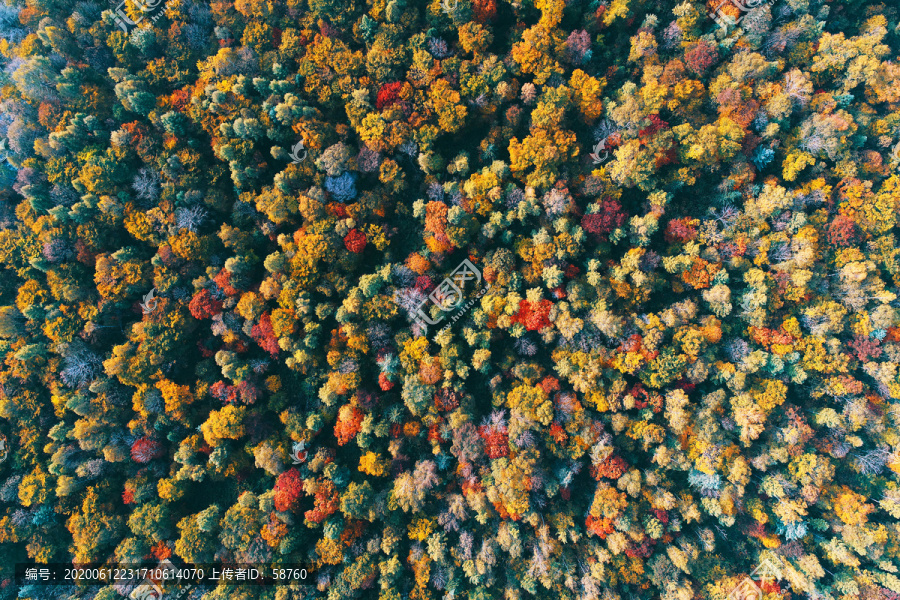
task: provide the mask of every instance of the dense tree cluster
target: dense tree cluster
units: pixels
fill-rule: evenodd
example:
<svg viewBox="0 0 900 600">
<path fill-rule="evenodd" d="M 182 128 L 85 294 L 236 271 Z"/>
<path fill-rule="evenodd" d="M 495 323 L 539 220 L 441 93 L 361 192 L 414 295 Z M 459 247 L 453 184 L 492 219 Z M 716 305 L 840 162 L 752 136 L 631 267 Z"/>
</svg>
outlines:
<svg viewBox="0 0 900 600">
<path fill-rule="evenodd" d="M 129 0 L 124 9 L 136 25 L 122 31 L 113 5 L 97 0 L 17 0 L 0 8 L 0 412 L 10 454 L 0 466 L 0 599 L 17 597 L 11 570 L 16 563 L 174 560 L 315 566 L 313 587 L 219 587 L 204 598 L 451 599 L 722 600 L 761 562 L 781 564 L 784 576 L 763 586 L 767 599 L 891 600 L 900 597 L 900 243 L 900 32 L 895 4 L 868 0 L 776 0 L 743 13 L 737 2 L 721 8 L 738 26 L 722 27 L 707 14 L 722 2 L 643 0 L 368 0 L 173 0 L 151 15 Z M 455 320 L 431 300 L 464 258 L 481 274 L 462 289 L 468 309 Z M 28 587 L 18 597 L 117 599 L 117 590 Z"/>
</svg>

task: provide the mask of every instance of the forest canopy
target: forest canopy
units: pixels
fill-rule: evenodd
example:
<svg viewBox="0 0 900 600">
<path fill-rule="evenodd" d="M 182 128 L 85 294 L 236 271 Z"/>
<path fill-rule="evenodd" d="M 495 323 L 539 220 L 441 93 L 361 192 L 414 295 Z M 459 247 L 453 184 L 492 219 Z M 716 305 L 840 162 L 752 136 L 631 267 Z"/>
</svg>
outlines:
<svg viewBox="0 0 900 600">
<path fill-rule="evenodd" d="M 864 0 L 426 0 L 172 0 L 150 4 L 94 0 L 3 0 L 0 14 L 0 441 L 0 598 L 120 599 L 130 591 L 119 586 L 23 585 L 12 577 L 15 564 L 176 561 L 197 564 L 307 565 L 314 577 L 306 586 L 196 588 L 184 597 L 209 599 L 724 600 L 749 581 L 769 599 L 896 600 L 900 597 L 900 228 L 900 10 L 895 3 Z M 777 565 L 777 576 L 759 580 L 760 565 Z"/>
</svg>

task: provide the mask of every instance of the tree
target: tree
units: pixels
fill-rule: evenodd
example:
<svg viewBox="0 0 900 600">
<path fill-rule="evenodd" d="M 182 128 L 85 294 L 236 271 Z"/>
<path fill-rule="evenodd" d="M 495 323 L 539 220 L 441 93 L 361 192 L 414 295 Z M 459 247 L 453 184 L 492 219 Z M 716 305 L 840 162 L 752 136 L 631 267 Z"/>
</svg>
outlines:
<svg viewBox="0 0 900 600">
<path fill-rule="evenodd" d="M 131 449 L 131 455 L 133 460 L 139 463 L 147 463 L 156 458 L 158 458 L 164 454 L 164 447 L 157 441 L 147 437 L 142 437 L 133 443 Z"/>
<path fill-rule="evenodd" d="M 100 497 L 100 488 L 93 486 L 88 488 L 79 511 L 72 516 L 67 522 L 67 526 L 73 537 L 73 546 L 72 551 L 75 560 L 81 562 L 90 562 L 99 560 L 104 550 L 108 549 L 111 543 L 120 537 L 124 523 L 122 517 L 115 514 L 111 507 L 102 505 Z"/>
<path fill-rule="evenodd" d="M 274 490 L 275 494 L 274 499 L 276 509 L 280 511 L 285 512 L 296 510 L 298 502 L 303 490 L 302 480 L 298 472 L 294 467 L 283 472 L 277 479 Z"/>
<path fill-rule="evenodd" d="M 235 504 L 226 511 L 220 523 L 220 533 L 218 537 L 222 545 L 232 551 L 243 551 L 247 550 L 253 538 L 261 525 L 260 520 L 263 514 L 258 508 L 252 505 L 249 491 L 245 493 L 242 497 L 249 506 L 245 506 L 240 503 Z"/>
</svg>

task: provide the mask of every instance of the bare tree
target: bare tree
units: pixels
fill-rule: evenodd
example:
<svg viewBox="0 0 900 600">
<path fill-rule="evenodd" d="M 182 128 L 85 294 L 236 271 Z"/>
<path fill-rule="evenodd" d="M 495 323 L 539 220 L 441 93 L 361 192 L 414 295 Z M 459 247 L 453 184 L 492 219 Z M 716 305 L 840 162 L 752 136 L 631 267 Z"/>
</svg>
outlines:
<svg viewBox="0 0 900 600">
<path fill-rule="evenodd" d="M 160 177 L 159 173 L 152 169 L 145 168 L 141 168 L 138 173 L 133 182 L 132 187 L 135 191 L 139 199 L 153 201 L 158 197 L 160 190 Z"/>
<path fill-rule="evenodd" d="M 85 345 L 80 343 L 71 343 L 66 349 L 63 356 L 63 368 L 60 374 L 61 380 L 68 386 L 74 388 L 82 387 L 91 383 L 99 374 L 102 362 L 101 358 Z"/>
</svg>

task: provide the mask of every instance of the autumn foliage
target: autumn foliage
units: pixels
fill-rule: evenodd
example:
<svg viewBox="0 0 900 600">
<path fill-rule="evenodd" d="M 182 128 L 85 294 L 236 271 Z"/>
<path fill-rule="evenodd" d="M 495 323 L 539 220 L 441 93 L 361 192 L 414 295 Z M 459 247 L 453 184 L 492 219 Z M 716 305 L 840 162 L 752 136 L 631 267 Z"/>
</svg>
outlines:
<svg viewBox="0 0 900 600">
<path fill-rule="evenodd" d="M 0 461 L 0 598 L 116 598 L 131 591 L 121 585 L 50 587 L 15 580 L 14 565 L 137 563 L 301 565 L 310 571 L 305 586 L 191 588 L 185 597 L 479 600 L 724 600 L 761 565 L 776 565 L 782 575 L 759 584 L 765 599 L 890 600 L 900 595 L 900 80 L 897 3 L 868 0 L 778 0 L 774 2 L 405 0 L 178 2 L 153 7 L 73 0 L 0 4 Z"/>
</svg>

